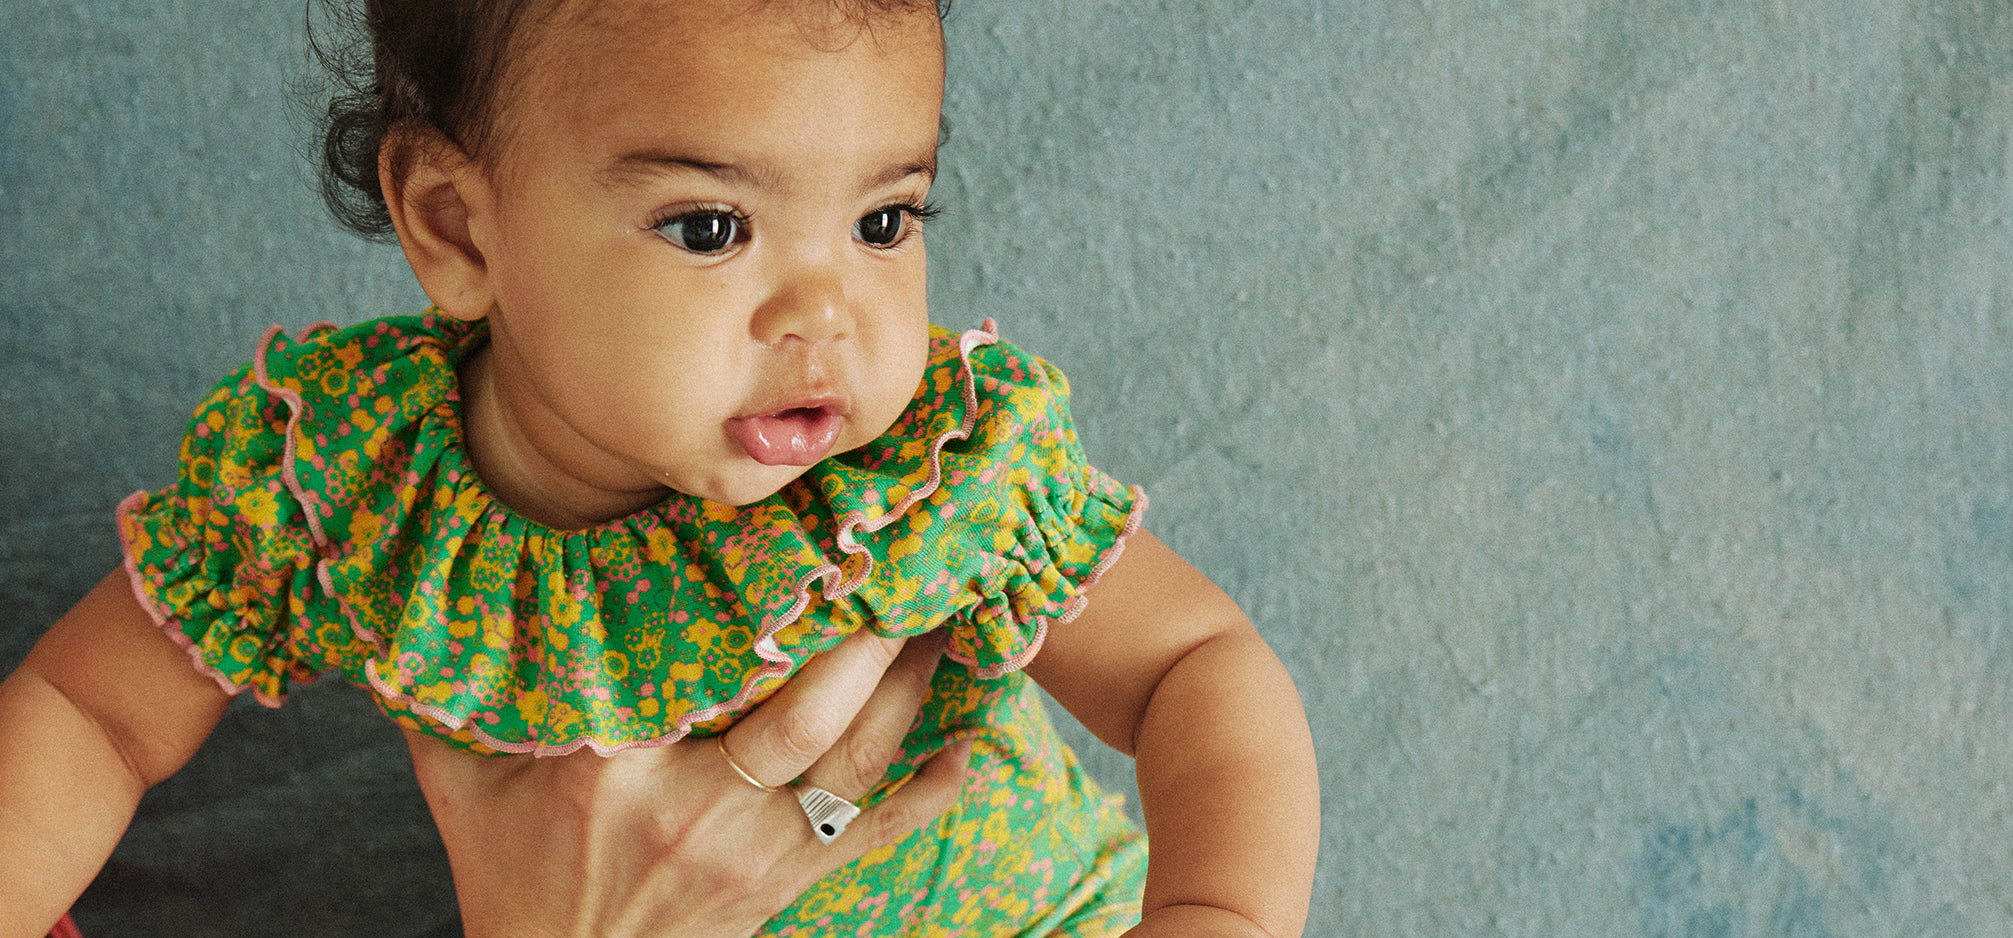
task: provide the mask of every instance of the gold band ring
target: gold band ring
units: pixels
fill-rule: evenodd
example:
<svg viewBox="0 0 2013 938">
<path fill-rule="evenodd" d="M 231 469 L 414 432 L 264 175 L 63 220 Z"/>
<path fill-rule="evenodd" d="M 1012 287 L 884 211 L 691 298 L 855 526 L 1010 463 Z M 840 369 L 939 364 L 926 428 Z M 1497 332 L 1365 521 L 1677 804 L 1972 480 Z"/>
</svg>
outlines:
<svg viewBox="0 0 2013 938">
<path fill-rule="evenodd" d="M 718 750 L 730 768 L 741 778 L 751 785 L 765 792 L 772 793 L 780 790 L 780 786 L 772 786 L 762 783 L 740 765 L 727 750 L 724 744 L 724 734 L 714 736 Z"/>
</svg>

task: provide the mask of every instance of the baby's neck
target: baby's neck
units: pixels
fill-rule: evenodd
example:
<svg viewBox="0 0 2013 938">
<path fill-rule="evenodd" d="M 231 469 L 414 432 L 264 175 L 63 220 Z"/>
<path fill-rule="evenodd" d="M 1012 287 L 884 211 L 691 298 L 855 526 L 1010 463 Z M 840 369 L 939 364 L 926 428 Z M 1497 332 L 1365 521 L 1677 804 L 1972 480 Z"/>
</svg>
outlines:
<svg viewBox="0 0 2013 938">
<path fill-rule="evenodd" d="M 516 513 L 532 521 L 560 530 L 587 528 L 630 515 L 660 501 L 669 489 L 632 492 L 601 489 L 574 477 L 544 457 L 512 419 L 498 389 L 491 344 L 486 343 L 463 359 L 457 371 L 463 418 L 462 437 L 467 457 L 492 495 Z"/>
</svg>

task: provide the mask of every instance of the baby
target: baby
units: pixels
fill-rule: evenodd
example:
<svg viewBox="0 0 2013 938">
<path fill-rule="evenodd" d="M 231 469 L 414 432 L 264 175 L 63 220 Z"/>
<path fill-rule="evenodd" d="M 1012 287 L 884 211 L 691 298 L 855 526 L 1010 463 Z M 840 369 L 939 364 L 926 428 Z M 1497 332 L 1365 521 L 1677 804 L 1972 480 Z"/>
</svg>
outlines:
<svg viewBox="0 0 2013 938">
<path fill-rule="evenodd" d="M 338 213 L 363 232 L 393 232 L 434 308 L 291 338 L 269 331 L 246 370 L 219 385 L 191 420 L 177 486 L 133 495 L 118 510 L 127 563 L 58 623 L 0 689 L 0 936 L 41 935 L 103 863 L 145 789 L 186 763 L 239 691 L 276 706 L 290 687 L 332 670 L 365 687 L 407 732 L 480 753 L 557 756 L 715 736 L 724 772 L 803 803 L 809 834 L 827 843 L 941 749 L 970 743 L 973 784 L 938 823 L 826 876 L 762 934 L 1298 935 L 1306 913 L 1319 825 L 1313 750 L 1291 679 L 1228 597 L 1139 526 L 1145 497 L 1087 465 L 1070 424 L 1062 375 L 983 328 L 957 333 L 929 325 L 924 244 L 945 74 L 940 9 L 901 0 L 521 0 L 370 4 L 375 93 L 333 107 L 328 151 Z M 748 771 L 720 735 L 812 658 L 861 629 L 892 637 L 941 633 L 947 657 L 886 784 L 871 793 L 838 793 Z M 1029 679 L 1136 763 L 1151 849 L 1055 737 Z"/>
</svg>

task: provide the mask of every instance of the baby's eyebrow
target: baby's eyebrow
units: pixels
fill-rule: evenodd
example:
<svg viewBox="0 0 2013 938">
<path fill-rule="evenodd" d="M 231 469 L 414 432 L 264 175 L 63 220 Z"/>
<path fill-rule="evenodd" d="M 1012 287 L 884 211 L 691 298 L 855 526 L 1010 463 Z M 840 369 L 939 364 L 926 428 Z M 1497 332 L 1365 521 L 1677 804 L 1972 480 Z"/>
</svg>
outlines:
<svg viewBox="0 0 2013 938">
<path fill-rule="evenodd" d="M 914 176 L 923 176 L 925 180 L 933 182 L 937 171 L 937 159 L 934 149 L 926 158 L 892 166 L 870 180 L 865 188 L 869 190 L 884 188 Z"/>
<path fill-rule="evenodd" d="M 737 163 L 722 162 L 646 149 L 624 155 L 595 175 L 604 185 L 617 186 L 646 176 L 683 170 L 701 173 L 731 184 L 746 185 L 763 189 L 775 189 L 781 181 L 773 171 Z M 925 157 L 890 165 L 867 181 L 863 188 L 870 191 L 892 185 L 914 176 L 921 176 L 933 183 L 938 166 L 934 147 Z"/>
<path fill-rule="evenodd" d="M 640 176 L 649 176 L 668 171 L 685 170 L 694 171 L 717 178 L 724 182 L 754 186 L 758 188 L 772 188 L 777 181 L 772 173 L 763 172 L 740 164 L 714 161 L 651 150 L 645 150 L 624 155 L 596 174 L 604 184 L 618 185 Z"/>
</svg>

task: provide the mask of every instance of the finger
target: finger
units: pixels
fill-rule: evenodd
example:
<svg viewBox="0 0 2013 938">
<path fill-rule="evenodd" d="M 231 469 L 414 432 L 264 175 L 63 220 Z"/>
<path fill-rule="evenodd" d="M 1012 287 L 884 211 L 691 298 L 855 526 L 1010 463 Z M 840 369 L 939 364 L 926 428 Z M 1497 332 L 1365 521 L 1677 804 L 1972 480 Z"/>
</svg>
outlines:
<svg viewBox="0 0 2013 938">
<path fill-rule="evenodd" d="M 804 781 L 854 801 L 879 785 L 902 750 L 903 743 L 916 718 L 942 656 L 945 641 L 940 633 L 934 633 L 909 641 L 837 742 L 802 773 Z"/>
<path fill-rule="evenodd" d="M 849 636 L 836 647 L 813 658 L 774 695 L 743 719 L 727 734 L 726 746 L 735 762 L 759 782 L 775 787 L 793 780 L 833 746 L 877 688 L 882 677 L 905 644 L 904 639 L 885 639 L 864 631 Z"/>
<path fill-rule="evenodd" d="M 941 817 L 960 798 L 969 772 L 971 740 L 962 740 L 933 755 L 901 788 L 878 805 L 862 813 L 830 847 L 819 844 L 813 837 L 806 822 L 803 836 L 810 847 L 797 853 L 795 860 L 802 889 L 829 872 L 873 850 L 897 842 Z"/>
</svg>

